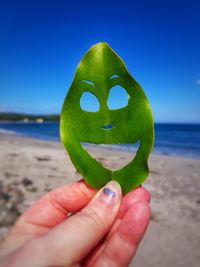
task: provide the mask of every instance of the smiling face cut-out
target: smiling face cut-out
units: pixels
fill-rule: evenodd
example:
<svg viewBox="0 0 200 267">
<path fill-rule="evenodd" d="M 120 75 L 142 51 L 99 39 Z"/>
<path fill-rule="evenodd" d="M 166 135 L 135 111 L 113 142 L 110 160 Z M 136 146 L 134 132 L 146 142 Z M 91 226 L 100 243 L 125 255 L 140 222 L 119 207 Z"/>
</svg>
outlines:
<svg viewBox="0 0 200 267">
<path fill-rule="evenodd" d="M 61 114 L 60 134 L 62 142 L 67 150 L 74 165 L 89 185 L 98 189 L 111 179 L 117 180 L 121 184 L 123 192 L 126 193 L 143 182 L 148 174 L 147 159 L 153 144 L 153 121 L 150 107 L 142 89 L 138 83 L 130 76 L 123 61 L 119 57 L 106 43 L 98 43 L 90 48 L 90 49 L 83 57 L 77 68 L 73 81 L 64 102 Z M 87 153 L 81 146 L 81 142 L 85 142 L 97 144 L 126 144 L 135 143 L 139 141 L 140 145 L 134 159 L 127 165 L 120 170 L 112 171 L 105 168 Z M 129 97 L 128 104 L 124 107 L 114 110 L 109 109 L 108 104 L 108 98 L 112 87 L 114 91 L 115 86 L 119 86 L 125 90 Z M 80 103 L 80 99 L 85 92 L 90 93 L 95 97 L 99 105 L 99 109 L 95 112 L 89 112 L 82 109 Z"/>
</svg>

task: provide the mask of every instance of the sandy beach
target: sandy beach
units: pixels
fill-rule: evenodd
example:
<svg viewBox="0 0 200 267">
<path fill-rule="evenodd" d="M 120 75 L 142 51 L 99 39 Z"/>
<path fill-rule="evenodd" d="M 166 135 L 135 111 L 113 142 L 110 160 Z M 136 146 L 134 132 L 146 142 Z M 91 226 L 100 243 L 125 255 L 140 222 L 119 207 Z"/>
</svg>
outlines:
<svg viewBox="0 0 200 267">
<path fill-rule="evenodd" d="M 152 213 L 151 222 L 146 234 L 140 246 L 136 257 L 130 266 L 139 267 L 149 266 L 158 267 L 198 267 L 200 262 L 200 159 L 151 154 L 149 161 L 150 174 L 144 185 L 149 189 L 152 197 L 151 203 Z M 8 229 L 15 221 L 19 215 L 41 196 L 50 190 L 81 178 L 74 168 L 62 145 L 56 142 L 44 141 L 12 135 L 0 134 L 0 239 L 3 239 Z M 97 148 L 90 146 L 88 148 L 91 154 L 105 165 L 111 168 L 117 168 L 129 161 L 134 155 L 130 152 L 110 149 L 103 147 Z"/>
</svg>

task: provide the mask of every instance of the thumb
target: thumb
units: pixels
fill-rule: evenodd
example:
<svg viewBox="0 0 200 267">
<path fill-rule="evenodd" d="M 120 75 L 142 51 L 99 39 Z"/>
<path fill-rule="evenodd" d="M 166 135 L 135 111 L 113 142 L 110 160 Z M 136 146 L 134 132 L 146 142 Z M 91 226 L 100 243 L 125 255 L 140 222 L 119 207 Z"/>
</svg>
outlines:
<svg viewBox="0 0 200 267">
<path fill-rule="evenodd" d="M 39 244 L 34 242 L 37 249 L 31 248 L 35 251 L 38 251 L 43 260 L 47 265 L 51 262 L 51 266 L 69 266 L 79 262 L 84 259 L 89 252 L 97 245 L 110 229 L 118 213 L 121 200 L 121 189 L 118 183 L 114 181 L 111 181 L 99 191 L 87 206 L 78 213 L 77 213 L 55 227 L 44 236 L 39 238 Z"/>
</svg>

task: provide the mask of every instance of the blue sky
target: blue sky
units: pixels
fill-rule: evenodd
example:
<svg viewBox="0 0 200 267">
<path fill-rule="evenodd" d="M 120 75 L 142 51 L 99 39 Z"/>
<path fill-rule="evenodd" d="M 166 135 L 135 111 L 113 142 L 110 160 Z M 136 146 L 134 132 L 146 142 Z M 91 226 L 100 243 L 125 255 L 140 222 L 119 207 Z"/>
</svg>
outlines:
<svg viewBox="0 0 200 267">
<path fill-rule="evenodd" d="M 134 1 L 111 1 L 107 0 L 91 1 L 58 1 L 31 1 L 8 1 L 1 2 L 0 17 L 0 111 L 11 111 L 31 113 L 59 113 L 65 96 L 71 82 L 76 67 L 84 53 L 88 50 L 90 46 L 100 41 L 105 41 L 122 57 L 132 75 L 143 87 L 151 105 L 156 122 L 200 122 L 200 4 L 199 0 L 181 1 L 146 1 L 142 0 Z"/>
</svg>

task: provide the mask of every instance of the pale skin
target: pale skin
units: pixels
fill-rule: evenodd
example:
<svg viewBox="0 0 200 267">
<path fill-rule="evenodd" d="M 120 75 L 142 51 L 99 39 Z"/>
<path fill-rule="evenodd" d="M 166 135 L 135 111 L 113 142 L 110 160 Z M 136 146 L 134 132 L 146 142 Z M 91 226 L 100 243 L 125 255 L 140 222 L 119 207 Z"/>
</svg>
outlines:
<svg viewBox="0 0 200 267">
<path fill-rule="evenodd" d="M 62 267 L 66 266 L 103 267 L 124 267 L 128 265 L 134 256 L 140 241 L 144 235 L 150 219 L 150 210 L 149 206 L 150 196 L 149 192 L 143 187 L 139 187 L 132 191 L 122 198 L 120 185 L 116 182 L 110 182 L 99 191 L 89 188 L 83 181 L 79 181 L 54 190 L 45 195 L 24 213 L 17 221 L 0 247 L 0 266 L 5 267 Z"/>
</svg>

